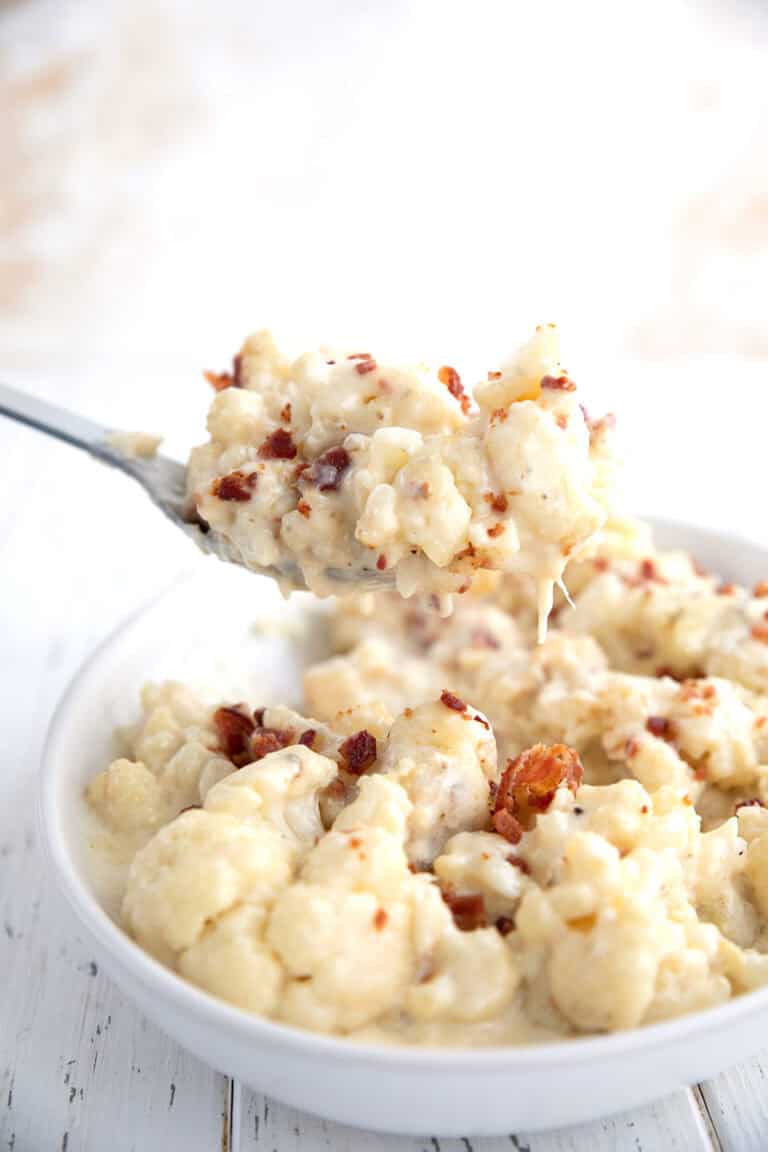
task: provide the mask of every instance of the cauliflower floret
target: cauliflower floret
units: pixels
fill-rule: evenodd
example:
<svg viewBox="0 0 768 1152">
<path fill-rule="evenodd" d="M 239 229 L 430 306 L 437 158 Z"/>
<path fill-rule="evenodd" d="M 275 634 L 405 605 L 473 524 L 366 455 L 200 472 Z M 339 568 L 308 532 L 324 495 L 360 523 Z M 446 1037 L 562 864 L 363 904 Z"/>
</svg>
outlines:
<svg viewBox="0 0 768 1152">
<path fill-rule="evenodd" d="M 482 828 L 488 821 L 489 781 L 496 778 L 496 748 L 490 726 L 482 715 L 445 692 L 441 701 L 425 704 L 406 712 L 394 722 L 381 763 L 381 770 L 405 789 L 413 804 L 409 822 L 408 854 L 411 860 L 420 863 L 431 862 L 451 835 L 458 831 Z"/>
<path fill-rule="evenodd" d="M 494 928 L 463 932 L 453 928 L 447 930 L 438 941 L 432 957 L 432 971 L 408 992 L 405 1002 L 407 1011 L 418 1020 L 433 1020 L 437 1018 L 464 1022 L 488 1020 L 498 1014 L 513 998 L 520 980 L 520 969 L 504 940 Z"/>
<path fill-rule="evenodd" d="M 526 882 L 522 861 L 518 867 L 514 862 L 515 856 L 508 841 L 494 833 L 480 832 L 462 832 L 449 839 L 440 855 L 434 860 L 434 871 L 441 883 L 448 886 L 460 895 L 479 893 L 483 896 L 488 917 L 492 922 L 503 916 L 509 917 L 513 914 Z"/>
<path fill-rule="evenodd" d="M 233 908 L 205 927 L 198 940 L 179 955 L 178 968 L 183 976 L 211 993 L 248 1010 L 263 1015 L 272 1015 L 279 1003 L 284 977 L 281 965 L 263 939 L 266 920 L 265 908 L 243 903 Z"/>
<path fill-rule="evenodd" d="M 302 745 L 293 745 L 274 752 L 226 777 L 209 790 L 205 799 L 205 810 L 212 813 L 227 813 L 243 822 L 259 826 L 265 822 L 272 826 L 294 849 L 310 847 L 324 833 L 318 806 L 318 793 L 337 775 L 338 767 L 335 762 Z"/>
<path fill-rule="evenodd" d="M 179 953 L 198 941 L 206 925 L 240 902 L 264 903 L 270 901 L 291 877 L 291 853 L 285 840 L 274 828 L 264 823 L 255 826 L 241 822 L 231 815 L 192 809 L 162 828 L 134 857 L 129 870 L 122 908 L 123 923 L 141 946 L 168 965 L 174 966 Z"/>
<path fill-rule="evenodd" d="M 347 1031 L 361 1027 L 397 1004 L 414 966 L 408 893 L 412 880 L 403 848 L 409 802 L 402 788 L 381 776 L 363 778 L 358 799 L 341 813 L 331 830 L 306 857 L 299 881 L 279 897 L 272 912 L 266 937 L 291 976 L 280 1009 L 285 1020 L 321 1031 Z"/>
<path fill-rule="evenodd" d="M 88 786 L 85 797 L 105 822 L 114 829 L 124 831 L 156 828 L 167 816 L 167 807 L 157 777 L 142 764 L 125 759 L 117 759 L 105 770 L 95 776 Z"/>
<path fill-rule="evenodd" d="M 365 707 L 375 703 L 382 704 L 393 717 L 406 707 L 421 703 L 440 691 L 436 670 L 423 659 L 403 657 L 395 646 L 382 637 L 361 642 L 352 652 L 314 665 L 307 670 L 304 677 L 304 690 L 308 709 L 312 714 L 329 721 L 349 708 Z"/>
<path fill-rule="evenodd" d="M 747 863 L 747 847 L 744 840 L 738 835 L 738 821 L 732 817 L 713 830 L 699 836 L 696 863 L 695 903 L 700 917 L 716 925 L 726 937 L 743 948 L 754 944 L 758 929 L 758 916 L 748 897 L 747 883 L 744 874 Z"/>
</svg>

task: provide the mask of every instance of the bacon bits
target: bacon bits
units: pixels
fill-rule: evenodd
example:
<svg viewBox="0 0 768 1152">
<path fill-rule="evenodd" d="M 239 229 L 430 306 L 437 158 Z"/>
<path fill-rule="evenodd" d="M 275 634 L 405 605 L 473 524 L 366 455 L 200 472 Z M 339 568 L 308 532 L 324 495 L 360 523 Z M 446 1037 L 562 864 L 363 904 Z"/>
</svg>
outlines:
<svg viewBox="0 0 768 1152">
<path fill-rule="evenodd" d="M 351 461 L 349 454 L 343 447 L 339 446 L 329 449 L 316 459 L 302 477 L 303 482 L 316 487 L 322 492 L 339 490 L 344 473 L 350 465 Z"/>
<path fill-rule="evenodd" d="M 257 487 L 258 477 L 256 472 L 245 473 L 239 469 L 222 477 L 215 479 L 211 486 L 211 494 L 223 501 L 246 502 L 251 500 L 253 490 Z"/>
<path fill-rule="evenodd" d="M 239 768 L 250 761 L 250 738 L 255 728 L 255 722 L 237 707 L 222 706 L 214 712 L 213 721 L 221 751 Z"/>
<path fill-rule="evenodd" d="M 217 392 L 222 391 L 230 387 L 242 388 L 242 355 L 238 354 L 233 359 L 233 368 L 231 373 L 216 373 L 208 371 L 204 372 L 204 376 L 208 382 Z"/>
<path fill-rule="evenodd" d="M 755 797 L 748 800 L 741 801 L 734 806 L 734 814 L 738 813 L 740 809 L 754 806 L 763 808 L 765 805 L 759 798 Z"/>
<path fill-rule="evenodd" d="M 495 512 L 502 514 L 508 510 L 508 500 L 506 494 L 486 493 L 484 498 Z"/>
<path fill-rule="evenodd" d="M 671 722 L 668 718 L 660 716 L 649 716 L 646 722 L 646 729 L 655 737 L 669 741 L 674 737 L 673 726 Z"/>
<path fill-rule="evenodd" d="M 499 783 L 494 802 L 492 822 L 495 831 L 513 843 L 517 843 L 525 830 L 532 828 L 537 813 L 548 809 L 558 787 L 564 784 L 575 794 L 583 778 L 583 766 L 576 751 L 565 744 L 544 745 L 536 744 L 508 763 Z"/>
<path fill-rule="evenodd" d="M 275 459 L 290 460 L 296 458 L 297 450 L 290 432 L 281 428 L 272 432 L 260 446 L 258 454 L 263 459 Z"/>
<path fill-rule="evenodd" d="M 458 712 L 463 712 L 467 711 L 467 704 L 455 695 L 446 690 L 443 690 L 440 697 L 440 701 L 447 707 Z"/>
<path fill-rule="evenodd" d="M 363 729 L 345 740 L 339 748 L 339 753 L 346 770 L 354 775 L 360 775 L 373 765 L 377 757 L 377 743 L 375 738 L 368 730 Z"/>
<path fill-rule="evenodd" d="M 314 746 L 314 742 L 317 734 L 315 729 L 308 729 L 299 736 L 298 743 L 311 749 Z"/>
<path fill-rule="evenodd" d="M 464 414 L 468 413 L 470 406 L 470 402 L 469 398 L 466 394 L 459 375 L 457 371 L 452 367 L 445 365 L 438 369 L 438 378 L 447 388 L 450 393 L 459 403 Z"/>
<path fill-rule="evenodd" d="M 513 931 L 515 926 L 514 920 L 508 917 L 502 916 L 497 919 L 495 923 L 495 927 L 502 937 L 505 937 Z"/>
<path fill-rule="evenodd" d="M 668 583 L 659 573 L 654 561 L 650 559 L 643 559 L 640 564 L 640 576 L 643 580 L 661 583 Z"/>
<path fill-rule="evenodd" d="M 549 390 L 571 392 L 576 391 L 576 384 L 564 373 L 557 376 L 547 374 L 541 378 L 540 384 L 541 388 Z"/>
<path fill-rule="evenodd" d="M 487 926 L 487 918 L 483 894 L 457 895 L 449 885 L 442 889 L 442 898 L 451 911 L 456 926 L 462 931 L 472 931 Z"/>
<path fill-rule="evenodd" d="M 487 530 L 487 535 L 491 538 L 496 538 L 504 533 L 506 529 L 505 523 L 498 522 Z"/>
<path fill-rule="evenodd" d="M 768 581 L 762 581 L 755 585 L 753 592 L 754 598 L 768 598 Z"/>
<path fill-rule="evenodd" d="M 717 595 L 724 596 L 732 596 L 736 594 L 737 588 L 735 584 L 731 582 L 722 582 L 716 590 Z"/>
<path fill-rule="evenodd" d="M 754 639 L 764 644 L 768 644 L 768 624 L 762 623 L 756 623 L 751 630 L 751 634 Z"/>
<path fill-rule="evenodd" d="M 290 402 L 286 402 L 283 407 L 281 411 L 281 420 L 282 422 L 290 424 L 292 416 L 292 405 Z"/>
<path fill-rule="evenodd" d="M 310 504 L 303 500 L 299 500 L 297 504 L 297 510 L 301 516 L 306 519 L 310 518 L 312 509 Z"/>
<path fill-rule="evenodd" d="M 507 857 L 507 862 L 521 871 L 525 875 L 531 875 L 531 870 L 529 864 L 525 859 L 513 853 Z"/>
<path fill-rule="evenodd" d="M 379 554 L 377 558 L 376 565 L 377 570 L 382 571 L 386 569 L 387 565 L 387 557 L 383 554 Z"/>
<path fill-rule="evenodd" d="M 479 648 L 493 650 L 497 650 L 501 647 L 501 643 L 497 637 L 487 629 L 481 628 L 476 628 L 471 632 L 470 639 L 470 646 L 474 648 Z"/>
<path fill-rule="evenodd" d="M 281 730 L 266 728 L 257 728 L 251 736 L 251 761 L 257 761 L 270 754 L 294 743 L 296 734 L 291 730 Z"/>
<path fill-rule="evenodd" d="M 347 357 L 348 360 L 359 361 L 355 365 L 355 369 L 360 375 L 364 375 L 376 370 L 377 364 L 369 352 L 352 354 Z"/>
<path fill-rule="evenodd" d="M 379 932 L 384 929 L 388 921 L 388 915 L 385 909 L 379 907 L 375 913 L 373 919 L 373 925 L 375 930 Z"/>
</svg>

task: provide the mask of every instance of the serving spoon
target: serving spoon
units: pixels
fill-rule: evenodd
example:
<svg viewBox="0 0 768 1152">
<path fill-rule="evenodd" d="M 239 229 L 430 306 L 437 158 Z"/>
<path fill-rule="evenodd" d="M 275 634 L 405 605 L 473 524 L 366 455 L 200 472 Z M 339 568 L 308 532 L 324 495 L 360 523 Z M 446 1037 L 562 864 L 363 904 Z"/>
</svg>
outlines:
<svg viewBox="0 0 768 1152">
<path fill-rule="evenodd" d="M 178 462 L 160 454 L 143 457 L 124 454 L 112 441 L 116 431 L 16 389 L 0 383 L 0 414 L 26 425 L 82 450 L 101 462 L 117 468 L 137 481 L 158 509 L 204 553 L 215 555 L 218 559 L 243 566 L 237 550 L 190 512 L 186 495 L 186 467 Z M 340 585 L 340 593 L 345 586 L 364 584 L 367 590 L 394 587 L 394 574 L 373 569 L 353 569 L 334 568 L 326 570 L 326 577 Z M 259 568 L 259 572 L 298 589 L 307 588 L 298 565 L 288 563 L 284 565 Z"/>
</svg>

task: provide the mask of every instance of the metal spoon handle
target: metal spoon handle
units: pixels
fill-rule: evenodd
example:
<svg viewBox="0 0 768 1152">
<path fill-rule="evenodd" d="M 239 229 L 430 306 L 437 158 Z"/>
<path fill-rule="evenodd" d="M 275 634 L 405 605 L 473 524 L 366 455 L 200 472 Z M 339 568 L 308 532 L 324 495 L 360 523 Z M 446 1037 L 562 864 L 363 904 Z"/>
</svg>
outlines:
<svg viewBox="0 0 768 1152">
<path fill-rule="evenodd" d="M 112 459 L 105 443 L 109 430 L 102 425 L 43 400 L 0 383 L 0 413 L 86 451 L 103 459 Z"/>
</svg>

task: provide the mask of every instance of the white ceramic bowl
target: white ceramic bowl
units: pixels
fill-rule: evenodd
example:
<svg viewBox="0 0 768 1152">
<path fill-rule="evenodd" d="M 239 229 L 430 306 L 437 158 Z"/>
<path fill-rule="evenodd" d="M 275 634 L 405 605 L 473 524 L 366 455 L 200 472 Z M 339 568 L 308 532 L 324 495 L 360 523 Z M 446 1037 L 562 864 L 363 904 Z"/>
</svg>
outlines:
<svg viewBox="0 0 768 1152">
<path fill-rule="evenodd" d="M 156 962 L 123 934 L 104 909 L 85 854 L 82 792 L 86 782 L 109 759 L 113 726 L 135 716 L 138 690 L 146 679 L 173 676 L 266 702 L 295 697 L 301 657 L 289 633 L 253 631 L 253 617 L 289 621 L 289 630 L 301 627 L 302 603 L 283 605 L 273 588 L 249 574 L 214 565 L 172 589 L 108 639 L 79 672 L 59 706 L 48 737 L 41 777 L 41 815 L 52 868 L 100 963 L 149 1018 L 204 1061 L 289 1104 L 334 1120 L 376 1130 L 452 1136 L 535 1130 L 583 1121 L 641 1104 L 712 1075 L 764 1045 L 768 1016 L 768 988 L 707 1011 L 639 1030 L 541 1046 L 471 1050 L 373 1047 L 307 1033 L 251 1016 L 199 990 Z M 750 584 L 768 575 L 768 552 L 752 543 L 688 526 L 663 524 L 657 527 L 658 542 L 690 549 L 708 568 Z"/>
</svg>

